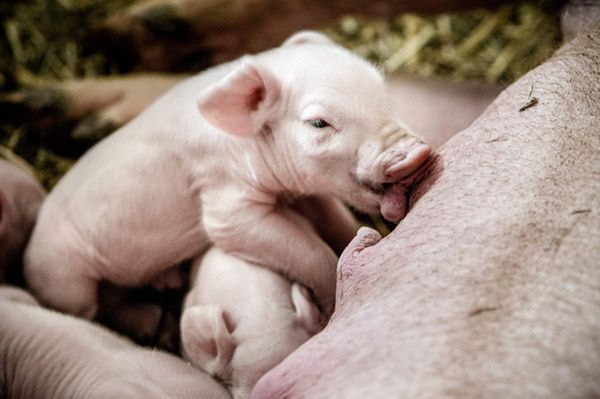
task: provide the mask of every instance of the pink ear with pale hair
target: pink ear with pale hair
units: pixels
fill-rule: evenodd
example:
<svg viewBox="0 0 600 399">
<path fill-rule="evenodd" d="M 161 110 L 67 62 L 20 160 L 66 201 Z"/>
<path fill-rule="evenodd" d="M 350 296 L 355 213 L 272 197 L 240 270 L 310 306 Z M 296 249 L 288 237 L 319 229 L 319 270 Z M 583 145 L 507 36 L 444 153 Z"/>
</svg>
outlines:
<svg viewBox="0 0 600 399">
<path fill-rule="evenodd" d="M 267 69 L 249 60 L 244 60 L 239 66 L 220 81 L 207 88 L 200 96 L 198 100 L 198 109 L 201 115 L 210 123 L 221 130 L 230 134 L 241 137 L 247 137 L 258 134 L 268 120 L 270 110 L 279 97 L 280 87 L 278 79 Z"/>
</svg>

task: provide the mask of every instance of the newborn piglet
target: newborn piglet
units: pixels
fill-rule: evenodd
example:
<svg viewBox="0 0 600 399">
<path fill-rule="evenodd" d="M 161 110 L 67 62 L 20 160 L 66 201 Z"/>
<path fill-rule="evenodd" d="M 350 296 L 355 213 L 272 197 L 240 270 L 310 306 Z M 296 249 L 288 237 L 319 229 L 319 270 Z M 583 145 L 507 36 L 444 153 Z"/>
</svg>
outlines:
<svg viewBox="0 0 600 399">
<path fill-rule="evenodd" d="M 247 262 L 266 267 L 310 289 L 325 315 L 330 315 L 334 308 L 337 255 L 316 232 L 306 227 L 305 218 L 286 203 L 301 196 L 317 195 L 327 199 L 339 198 L 358 209 L 396 221 L 405 214 L 405 180 L 423 165 L 431 150 L 395 115 L 381 71 L 319 34 L 304 31 L 291 37 L 282 46 L 204 71 L 174 87 L 141 114 L 88 151 L 57 184 L 44 203 L 25 254 L 25 279 L 41 304 L 90 319 L 98 313 L 98 282 L 107 281 L 119 286 L 134 287 L 146 285 L 185 260 L 195 258 L 212 245 Z M 334 207 L 328 207 L 332 225 L 342 226 L 347 217 L 333 214 Z M 391 185 L 399 185 L 400 190 L 385 190 Z"/>
</svg>

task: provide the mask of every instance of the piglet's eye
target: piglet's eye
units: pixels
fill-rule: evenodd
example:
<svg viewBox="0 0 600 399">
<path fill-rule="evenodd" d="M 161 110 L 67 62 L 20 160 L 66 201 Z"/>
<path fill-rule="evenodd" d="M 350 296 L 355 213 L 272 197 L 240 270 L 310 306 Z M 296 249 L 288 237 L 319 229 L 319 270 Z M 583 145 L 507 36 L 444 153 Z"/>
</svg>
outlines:
<svg viewBox="0 0 600 399">
<path fill-rule="evenodd" d="M 322 119 L 313 119 L 308 121 L 307 121 L 310 125 L 316 128 L 321 129 L 329 126 L 331 125 L 324 120 Z"/>
</svg>

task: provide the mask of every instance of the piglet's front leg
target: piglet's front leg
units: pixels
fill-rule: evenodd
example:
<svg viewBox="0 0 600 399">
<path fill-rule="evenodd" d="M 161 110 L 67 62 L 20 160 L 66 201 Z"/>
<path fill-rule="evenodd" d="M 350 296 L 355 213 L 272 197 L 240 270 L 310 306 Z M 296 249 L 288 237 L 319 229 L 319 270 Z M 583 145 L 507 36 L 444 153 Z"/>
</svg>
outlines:
<svg viewBox="0 0 600 399">
<path fill-rule="evenodd" d="M 338 199 L 332 196 L 316 195 L 306 197 L 301 197 L 292 203 L 292 208 L 298 212 L 312 224 L 321 238 L 339 255 L 346 247 L 355 236 L 360 226 L 348 208 Z"/>
<path fill-rule="evenodd" d="M 333 310 L 335 298 L 336 270 L 337 256 L 319 236 L 308 221 L 290 208 L 269 204 L 240 200 L 232 204 L 231 198 L 227 201 L 215 201 L 205 205 L 203 211 L 204 227 L 211 241 L 219 248 L 248 262 L 269 268 L 307 287 L 311 288 L 321 308 L 326 315 L 330 315 Z"/>
</svg>

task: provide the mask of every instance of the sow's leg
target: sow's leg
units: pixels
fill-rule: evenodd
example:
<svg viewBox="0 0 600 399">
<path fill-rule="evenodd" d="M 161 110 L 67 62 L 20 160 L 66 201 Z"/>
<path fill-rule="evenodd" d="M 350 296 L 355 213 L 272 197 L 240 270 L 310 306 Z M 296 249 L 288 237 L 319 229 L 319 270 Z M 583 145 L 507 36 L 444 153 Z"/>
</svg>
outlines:
<svg viewBox="0 0 600 399">
<path fill-rule="evenodd" d="M 595 24 L 557 52 L 554 57 L 505 90 L 473 125 L 447 142 L 415 191 L 413 208 L 392 234 L 377 243 L 375 232 L 364 229 L 346 251 L 339 265 L 337 310 L 326 328 L 258 382 L 251 398 L 591 398 L 600 396 L 600 22 Z"/>
</svg>

